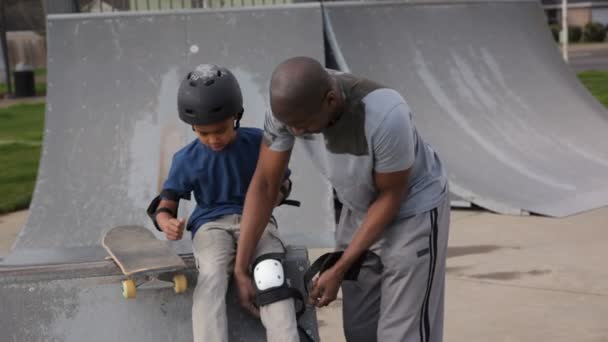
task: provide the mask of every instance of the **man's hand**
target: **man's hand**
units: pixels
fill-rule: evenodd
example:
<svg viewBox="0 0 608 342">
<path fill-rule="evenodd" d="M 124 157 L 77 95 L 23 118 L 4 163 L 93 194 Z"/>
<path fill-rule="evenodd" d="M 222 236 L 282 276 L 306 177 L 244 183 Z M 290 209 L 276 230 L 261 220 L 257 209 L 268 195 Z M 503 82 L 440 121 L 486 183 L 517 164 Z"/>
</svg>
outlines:
<svg viewBox="0 0 608 342">
<path fill-rule="evenodd" d="M 170 216 L 164 213 L 160 213 L 157 217 L 157 221 L 162 230 L 165 234 L 168 240 L 178 240 L 182 239 L 184 229 L 185 225 L 185 220 L 182 218 L 177 219 Z"/>
<path fill-rule="evenodd" d="M 235 272 L 234 274 L 235 284 L 237 288 L 239 297 L 239 301 L 242 307 L 244 308 L 256 317 L 260 318 L 259 309 L 254 305 L 254 300 L 256 292 L 251 277 L 247 273 L 241 272 Z"/>
<path fill-rule="evenodd" d="M 318 307 L 325 307 L 336 299 L 341 283 L 343 280 L 344 274 L 334 267 L 328 269 L 313 280 L 312 288 L 310 292 L 309 303 Z"/>
</svg>

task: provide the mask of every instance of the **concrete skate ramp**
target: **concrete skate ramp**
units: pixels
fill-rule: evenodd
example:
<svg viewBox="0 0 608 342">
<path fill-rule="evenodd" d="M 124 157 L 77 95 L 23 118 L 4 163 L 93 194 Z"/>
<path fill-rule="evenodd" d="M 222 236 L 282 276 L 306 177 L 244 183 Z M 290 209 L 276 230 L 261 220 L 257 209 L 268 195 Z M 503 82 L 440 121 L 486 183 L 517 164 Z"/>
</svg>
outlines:
<svg viewBox="0 0 608 342">
<path fill-rule="evenodd" d="M 266 109 L 267 86 L 271 72 L 280 61 L 294 55 L 305 55 L 323 59 L 322 17 L 317 3 L 285 7 L 269 7 L 252 9 L 157 13 L 93 15 L 57 15 L 48 17 L 48 88 L 45 139 L 38 179 L 28 219 L 13 248 L 13 253 L 31 259 L 43 257 L 65 262 L 74 251 L 74 257 L 96 260 L 102 253 L 99 246 L 102 235 L 114 225 L 139 224 L 154 229 L 145 212 L 148 202 L 158 193 L 168 171 L 173 152 L 196 137 L 190 128 L 177 119 L 176 94 L 180 79 L 192 68 L 202 63 L 217 63 L 231 68 L 241 83 L 246 110 L 243 124 L 261 127 Z M 332 245 L 333 210 L 331 206 L 331 190 L 296 147 L 292 162 L 294 189 L 292 197 L 303 202 L 301 208 L 281 207 L 276 213 L 282 234 L 289 243 L 313 246 Z M 188 215 L 194 204 L 183 201 L 179 216 Z M 173 244 L 180 251 L 189 249 L 190 241 Z"/>
<path fill-rule="evenodd" d="M 412 107 L 416 124 L 423 137 L 437 149 L 448 168 L 453 193 L 465 200 L 497 212 L 517 214 L 528 212 L 560 217 L 603 206 L 608 204 L 608 113 L 592 97 L 563 62 L 547 28 L 545 17 L 538 3 L 526 1 L 488 2 L 469 2 L 349 3 L 328 3 L 324 4 L 327 36 L 338 65 L 343 69 L 384 83 L 400 91 Z"/>
</svg>

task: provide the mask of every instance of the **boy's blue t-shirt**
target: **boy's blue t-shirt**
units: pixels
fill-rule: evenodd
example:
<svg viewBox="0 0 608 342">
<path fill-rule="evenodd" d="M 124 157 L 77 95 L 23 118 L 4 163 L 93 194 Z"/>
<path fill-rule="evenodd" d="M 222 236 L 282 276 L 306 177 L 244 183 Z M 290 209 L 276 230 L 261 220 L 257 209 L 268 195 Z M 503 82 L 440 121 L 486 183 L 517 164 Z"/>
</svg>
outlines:
<svg viewBox="0 0 608 342">
<path fill-rule="evenodd" d="M 181 198 L 190 200 L 192 192 L 197 203 L 196 207 L 188 221 L 187 229 L 191 231 L 193 237 L 198 229 L 204 224 L 222 216 L 232 214 L 242 214 L 246 192 L 255 170 L 258 159 L 261 140 L 263 133 L 261 129 L 240 127 L 237 131 L 236 139 L 219 152 L 212 150 L 196 139 L 174 154 L 172 164 L 168 177 L 162 189 L 174 191 Z"/>
</svg>

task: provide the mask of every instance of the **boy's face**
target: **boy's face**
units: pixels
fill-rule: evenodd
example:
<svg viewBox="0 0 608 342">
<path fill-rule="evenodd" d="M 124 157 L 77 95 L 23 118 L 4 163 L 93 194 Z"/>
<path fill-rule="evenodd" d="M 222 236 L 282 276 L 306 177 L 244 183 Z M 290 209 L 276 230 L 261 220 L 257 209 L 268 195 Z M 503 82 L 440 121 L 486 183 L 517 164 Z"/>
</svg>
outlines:
<svg viewBox="0 0 608 342">
<path fill-rule="evenodd" d="M 234 119 L 232 117 L 217 123 L 206 125 L 194 125 L 193 129 L 200 141 L 214 151 L 218 152 L 224 149 L 234 138 L 236 132 L 234 128 Z"/>
</svg>

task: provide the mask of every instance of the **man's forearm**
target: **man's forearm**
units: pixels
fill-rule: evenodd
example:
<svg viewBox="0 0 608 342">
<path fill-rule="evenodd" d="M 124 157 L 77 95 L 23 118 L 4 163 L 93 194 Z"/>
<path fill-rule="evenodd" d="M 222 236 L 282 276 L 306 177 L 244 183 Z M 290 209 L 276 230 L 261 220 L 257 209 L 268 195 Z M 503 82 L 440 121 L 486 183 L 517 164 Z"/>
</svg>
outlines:
<svg viewBox="0 0 608 342">
<path fill-rule="evenodd" d="M 402 192 L 391 192 L 381 193 L 374 201 L 369 208 L 363 223 L 356 232 L 352 240 L 342 256 L 335 265 L 336 269 L 344 275 L 354 262 L 381 237 L 383 232 L 396 216 L 400 207 L 402 195 Z"/>
<path fill-rule="evenodd" d="M 263 233 L 265 228 L 269 221 L 278 195 L 278 187 L 266 183 L 254 177 L 247 193 L 244 208 L 241 224 L 240 233 L 235 264 L 235 273 L 246 273 L 256 248 L 257 244 Z"/>
</svg>

